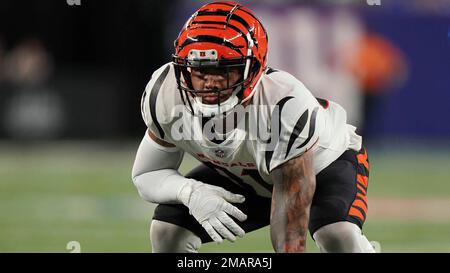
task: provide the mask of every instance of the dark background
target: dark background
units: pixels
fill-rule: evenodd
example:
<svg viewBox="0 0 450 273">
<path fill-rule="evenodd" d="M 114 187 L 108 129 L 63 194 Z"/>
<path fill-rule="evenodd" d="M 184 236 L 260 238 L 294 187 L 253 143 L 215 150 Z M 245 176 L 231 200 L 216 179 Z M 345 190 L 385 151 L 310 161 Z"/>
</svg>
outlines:
<svg viewBox="0 0 450 273">
<path fill-rule="evenodd" d="M 4 0 L 0 7 L 0 43 L 3 49 L 0 59 L 0 64 L 15 47 L 30 39 L 38 40 L 47 52 L 52 64 L 51 73 L 42 83 L 24 87 L 22 82 L 15 81 L 1 74 L 9 67 L 7 62 L 0 66 L 0 108 L 3 118 L 0 122 L 0 139 L 118 139 L 139 136 L 145 128 L 140 116 L 140 97 L 153 71 L 166 62 L 170 61 L 173 41 L 183 23 L 193 11 L 206 1 L 146 1 L 142 0 L 124 1 L 91 1 L 81 0 L 81 5 L 68 5 L 66 1 L 20 1 Z M 342 5 L 357 12 L 370 30 L 383 35 L 403 51 L 408 63 L 408 79 L 403 85 L 380 96 L 372 104 L 371 112 L 366 118 L 364 134 L 368 137 L 379 138 L 430 138 L 446 139 L 450 137 L 450 106 L 450 44 L 449 35 L 450 19 L 449 4 L 444 1 L 396 1 L 384 0 L 381 6 L 369 6 L 361 1 L 355 1 L 351 4 Z M 34 135 L 28 132 L 26 122 L 22 125 L 14 119 L 17 114 L 11 114 L 9 124 L 18 124 L 19 129 L 12 129 L 5 120 L 8 109 L 18 109 L 10 102 L 17 94 L 26 93 L 22 89 L 43 89 L 58 97 L 61 117 L 57 126 L 51 130 L 36 126 L 42 132 Z M 275 9 L 292 5 L 309 5 L 314 3 L 316 8 L 334 8 L 339 5 L 320 5 L 323 1 L 242 1 L 252 6 L 264 6 Z M 27 123 L 35 123 L 31 118 Z"/>
</svg>

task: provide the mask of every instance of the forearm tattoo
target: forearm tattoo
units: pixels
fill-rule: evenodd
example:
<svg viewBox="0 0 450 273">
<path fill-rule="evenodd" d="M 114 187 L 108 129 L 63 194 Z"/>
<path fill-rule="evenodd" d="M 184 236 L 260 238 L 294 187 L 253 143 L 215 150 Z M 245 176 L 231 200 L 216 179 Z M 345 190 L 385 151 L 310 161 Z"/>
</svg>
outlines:
<svg viewBox="0 0 450 273">
<path fill-rule="evenodd" d="M 304 252 L 306 249 L 306 240 L 309 218 L 309 212 L 315 189 L 315 177 L 312 164 L 312 155 L 308 152 L 297 158 L 288 161 L 273 171 L 271 175 L 274 182 L 274 188 L 272 198 L 271 221 L 271 236 L 273 246 L 276 252 Z"/>
</svg>

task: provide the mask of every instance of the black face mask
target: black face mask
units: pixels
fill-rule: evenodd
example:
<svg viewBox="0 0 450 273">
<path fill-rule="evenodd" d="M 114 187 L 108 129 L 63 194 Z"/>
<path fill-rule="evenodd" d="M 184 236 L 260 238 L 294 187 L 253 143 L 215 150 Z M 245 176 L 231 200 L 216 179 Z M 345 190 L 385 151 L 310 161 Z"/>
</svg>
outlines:
<svg viewBox="0 0 450 273">
<path fill-rule="evenodd" d="M 221 111 L 223 99 L 221 101 L 221 92 L 222 92 L 232 89 L 234 94 L 238 99 L 237 105 L 244 99 L 243 92 L 248 86 L 252 79 L 258 71 L 260 66 L 256 59 L 249 57 L 238 58 L 226 60 L 213 61 L 207 60 L 188 60 L 185 58 L 179 58 L 174 56 L 173 61 L 178 89 L 183 102 L 191 114 L 196 115 L 193 105 L 195 103 L 194 99 L 202 93 L 216 93 L 217 97 L 217 101 L 218 113 L 226 113 Z M 222 89 L 214 88 L 216 89 L 196 90 L 193 87 L 191 79 L 191 73 L 192 69 L 199 71 L 209 71 L 224 74 L 227 80 L 227 86 Z M 230 84 L 229 79 L 229 74 L 231 69 L 239 69 L 240 79 L 234 84 Z M 251 59 L 249 71 L 248 75 L 245 80 L 244 74 L 245 66 L 248 59 Z"/>
</svg>

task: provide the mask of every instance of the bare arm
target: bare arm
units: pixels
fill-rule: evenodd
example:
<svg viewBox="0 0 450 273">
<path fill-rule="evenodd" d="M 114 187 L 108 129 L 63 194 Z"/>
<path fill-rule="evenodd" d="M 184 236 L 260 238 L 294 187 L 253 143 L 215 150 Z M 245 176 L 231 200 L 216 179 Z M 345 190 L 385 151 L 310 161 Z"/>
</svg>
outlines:
<svg viewBox="0 0 450 273">
<path fill-rule="evenodd" d="M 306 239 L 308 228 L 310 208 L 315 189 L 315 178 L 312 161 L 312 152 L 308 151 L 301 156 L 290 160 L 275 169 L 271 173 L 271 177 L 274 183 L 272 198 L 271 217 L 270 223 L 272 244 L 276 252 L 305 252 L 306 248 Z"/>
</svg>

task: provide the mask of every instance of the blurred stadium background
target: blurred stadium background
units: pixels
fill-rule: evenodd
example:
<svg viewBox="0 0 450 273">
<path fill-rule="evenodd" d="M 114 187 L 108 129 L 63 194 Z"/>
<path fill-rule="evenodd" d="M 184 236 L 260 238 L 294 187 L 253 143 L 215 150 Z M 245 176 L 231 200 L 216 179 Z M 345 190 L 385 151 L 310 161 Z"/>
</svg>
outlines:
<svg viewBox="0 0 450 273">
<path fill-rule="evenodd" d="M 154 205 L 146 203 L 140 199 L 130 179 L 130 174 L 135 152 L 145 129 L 140 116 L 140 96 L 153 71 L 171 58 L 173 41 L 182 25 L 191 13 L 207 1 L 146 1 L 142 0 L 122 1 L 67 1 L 19 1 L 3 0 L 0 10 L 0 252 L 70 252 L 65 248 L 69 241 L 79 241 L 82 252 L 150 252 L 148 229 Z M 242 1 L 261 17 L 269 33 L 269 65 L 289 71 L 299 78 L 318 96 L 338 101 L 347 109 L 350 121 L 359 127 L 370 153 L 371 173 L 369 192 L 369 212 L 364 231 L 369 239 L 379 242 L 383 252 L 450 252 L 450 76 L 450 3 L 445 0 L 380 0 L 381 5 L 368 5 L 366 1 L 269 1 Z M 251 233 L 234 243 L 204 245 L 200 252 L 272 252 L 268 228 Z M 198 163 L 186 155 L 180 172 L 185 173 Z M 314 242 L 309 240 L 308 251 L 317 252 Z"/>
</svg>

